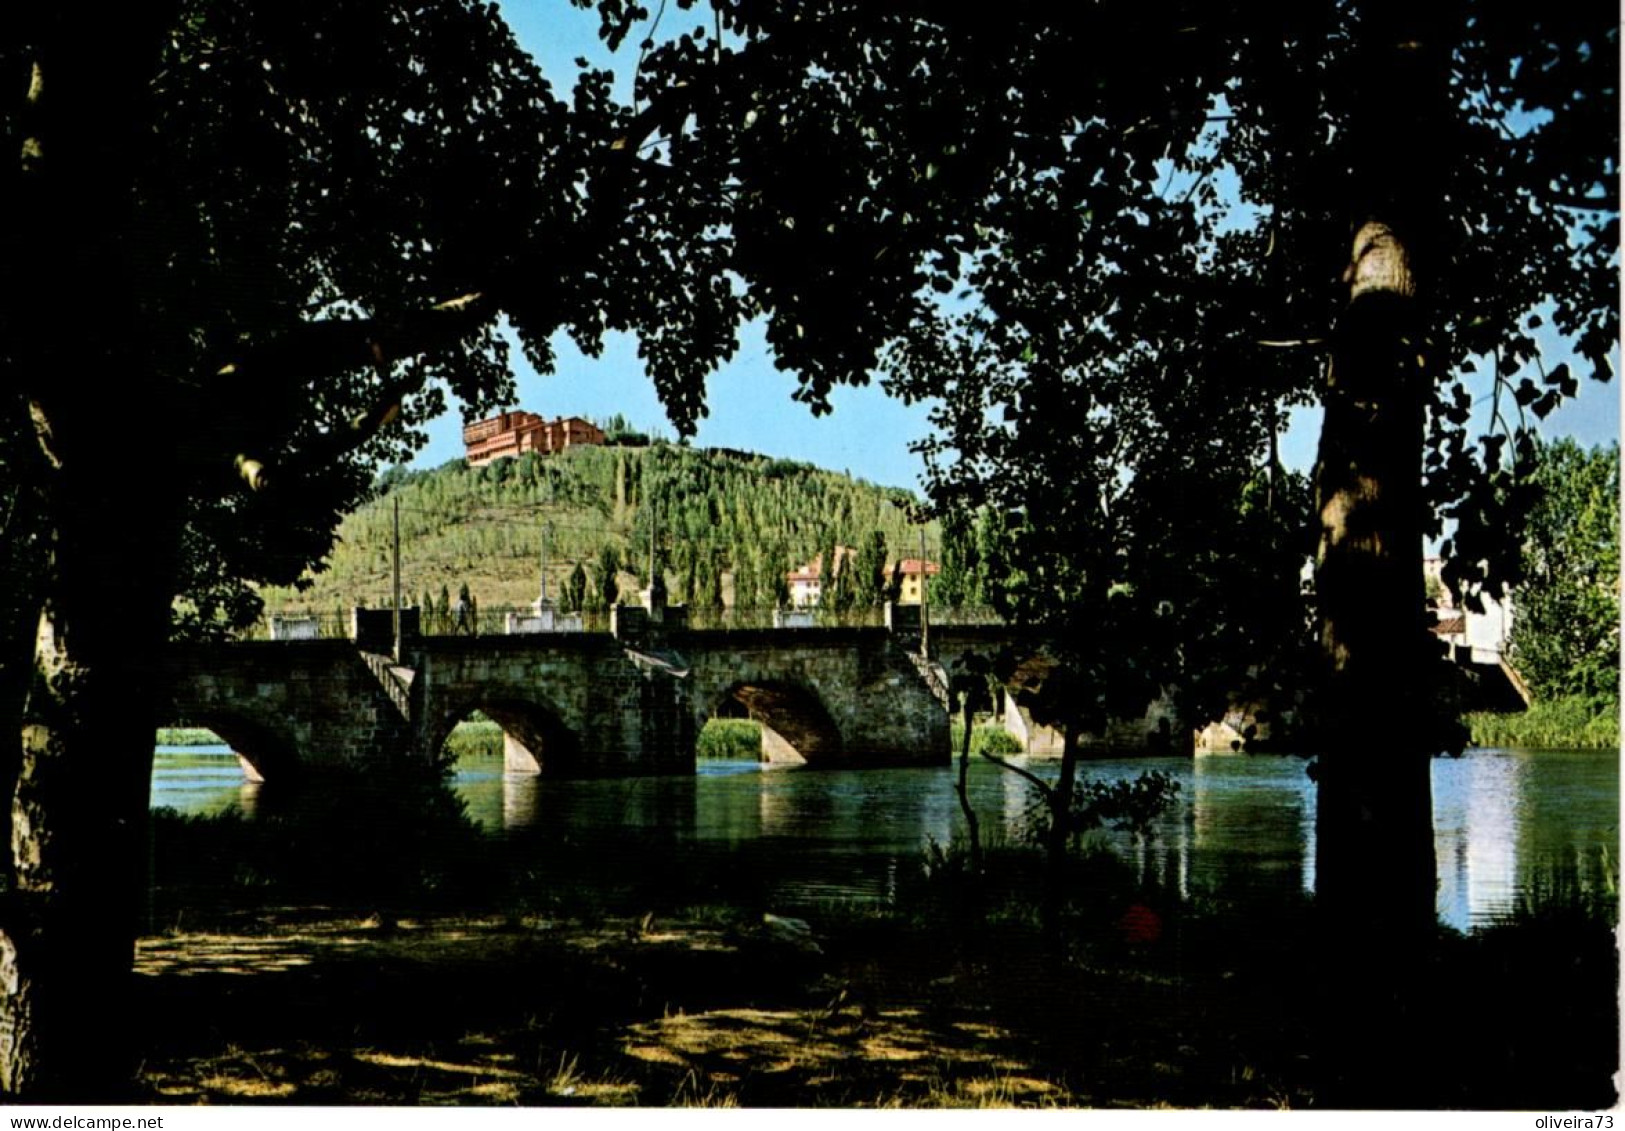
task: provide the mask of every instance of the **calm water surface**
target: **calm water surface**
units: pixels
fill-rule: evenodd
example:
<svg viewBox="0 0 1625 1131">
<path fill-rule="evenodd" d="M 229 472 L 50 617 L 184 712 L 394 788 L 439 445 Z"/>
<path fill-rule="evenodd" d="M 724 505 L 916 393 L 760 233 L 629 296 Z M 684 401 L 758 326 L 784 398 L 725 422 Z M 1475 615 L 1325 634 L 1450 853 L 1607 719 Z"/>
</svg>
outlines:
<svg viewBox="0 0 1625 1131">
<path fill-rule="evenodd" d="M 851 771 L 761 771 L 754 763 L 704 762 L 695 777 L 576 782 L 506 776 L 497 761 L 463 763 L 453 782 L 473 819 L 523 853 L 676 854 L 714 872 L 718 894 L 728 895 L 732 884 L 767 885 L 751 893 L 792 909 L 827 900 L 886 900 L 929 843 L 948 844 L 963 831 L 951 768 Z M 1567 752 L 1482 749 L 1432 763 L 1440 916 L 1452 926 L 1467 928 L 1514 909 L 1524 896 L 1551 886 L 1555 877 L 1596 890 L 1612 883 L 1618 858 L 1619 756 L 1613 751 Z M 1085 774 L 1098 779 L 1128 778 L 1154 768 L 1180 782 L 1179 806 L 1162 819 L 1150 844 L 1114 833 L 1107 842 L 1136 868 L 1187 895 L 1236 889 L 1313 890 L 1314 788 L 1299 759 L 1276 756 L 1209 756 L 1086 763 Z M 215 813 L 234 805 L 252 812 L 257 788 L 245 782 L 235 757 L 224 747 L 158 747 L 151 803 L 187 813 Z M 1019 840 L 1031 803 L 1028 787 L 1015 776 L 983 762 L 972 766 L 971 791 L 988 842 Z M 1036 758 L 1023 764 L 1040 775 L 1054 776 L 1056 763 Z"/>
</svg>

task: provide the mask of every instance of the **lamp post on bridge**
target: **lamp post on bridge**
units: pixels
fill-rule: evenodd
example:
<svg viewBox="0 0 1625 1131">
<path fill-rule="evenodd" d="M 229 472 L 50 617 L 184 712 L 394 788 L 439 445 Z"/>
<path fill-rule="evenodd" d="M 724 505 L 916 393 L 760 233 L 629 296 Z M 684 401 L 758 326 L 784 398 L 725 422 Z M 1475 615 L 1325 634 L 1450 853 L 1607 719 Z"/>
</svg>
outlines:
<svg viewBox="0 0 1625 1131">
<path fill-rule="evenodd" d="M 925 528 L 922 524 L 919 531 L 920 607 L 920 652 L 922 659 L 929 659 L 929 619 L 928 596 L 928 574 L 926 556 Z"/>
<path fill-rule="evenodd" d="M 549 545 L 552 525 L 550 521 L 544 521 L 542 531 L 541 568 L 540 591 L 539 607 L 545 607 L 548 603 L 548 574 Z"/>
<path fill-rule="evenodd" d="M 392 565 L 393 581 L 392 619 L 393 658 L 397 664 L 401 663 L 402 653 L 402 629 L 400 547 L 400 515 L 399 496 L 394 499 L 393 514 L 393 561 Z"/>
</svg>

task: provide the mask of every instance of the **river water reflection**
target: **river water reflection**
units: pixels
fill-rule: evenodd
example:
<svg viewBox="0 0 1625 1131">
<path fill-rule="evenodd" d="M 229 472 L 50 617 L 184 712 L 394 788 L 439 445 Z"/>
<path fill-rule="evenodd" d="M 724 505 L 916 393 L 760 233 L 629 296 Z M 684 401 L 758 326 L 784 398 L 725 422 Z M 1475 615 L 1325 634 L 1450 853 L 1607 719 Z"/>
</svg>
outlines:
<svg viewBox="0 0 1625 1131">
<path fill-rule="evenodd" d="M 675 853 L 715 872 L 717 894 L 728 897 L 731 876 L 759 886 L 751 894 L 791 909 L 829 900 L 886 900 L 905 870 L 917 869 L 927 843 L 949 844 L 963 829 L 950 768 L 836 772 L 759 770 L 753 763 L 704 763 L 695 777 L 571 782 L 503 775 L 499 762 L 461 765 L 453 783 L 475 821 L 523 853 Z M 1612 883 L 1618 858 L 1619 757 L 1613 752 L 1481 750 L 1432 763 L 1440 918 L 1462 929 L 1511 911 L 1529 893 L 1562 881 L 1597 891 Z M 1162 819 L 1149 845 L 1117 833 L 1106 839 L 1133 866 L 1187 895 L 1244 889 L 1314 890 L 1314 788 L 1300 760 L 1276 755 L 1086 763 L 1085 773 L 1097 779 L 1125 778 L 1155 768 L 1180 782 L 1179 805 Z M 187 813 L 217 812 L 233 805 L 252 812 L 257 788 L 244 782 L 235 757 L 223 747 L 158 748 L 151 803 Z M 1018 777 L 983 762 L 973 766 L 970 791 L 988 840 L 1018 840 L 1031 804 L 1028 787 Z M 1024 764 L 1039 775 L 1054 776 L 1055 762 L 1035 759 Z"/>
</svg>

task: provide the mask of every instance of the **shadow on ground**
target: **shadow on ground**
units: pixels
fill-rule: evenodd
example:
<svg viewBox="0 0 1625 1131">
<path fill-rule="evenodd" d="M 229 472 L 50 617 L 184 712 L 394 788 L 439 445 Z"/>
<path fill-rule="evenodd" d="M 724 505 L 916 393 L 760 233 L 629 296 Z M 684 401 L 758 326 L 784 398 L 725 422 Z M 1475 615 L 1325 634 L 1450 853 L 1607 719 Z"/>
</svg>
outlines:
<svg viewBox="0 0 1625 1131">
<path fill-rule="evenodd" d="M 809 932 L 746 917 L 701 913 L 575 923 L 530 917 L 421 919 L 389 923 L 288 913 L 239 917 L 217 929 L 143 939 L 137 963 L 141 1016 L 154 1019 L 145 1035 L 139 1098 L 166 1103 L 427 1105 L 1316 1107 L 1333 1079 L 1361 1106 L 1512 1109 L 1608 1108 L 1618 1061 L 1617 960 L 1608 923 L 1585 917 L 1523 922 L 1470 937 L 1441 933 L 1404 1032 L 1389 1035 L 1355 1080 L 1326 1054 L 1325 1036 L 1344 1020 L 1329 1015 L 1307 909 L 1280 915 L 1166 913 L 1148 934 L 1144 907 L 1051 950 L 1030 923 L 837 917 Z"/>
<path fill-rule="evenodd" d="M 1042 972 L 1017 960 L 995 973 L 921 937 L 887 932 L 889 944 L 910 954 L 886 954 L 873 930 L 839 941 L 783 940 L 758 928 L 627 921 L 589 928 L 537 921 L 459 920 L 381 926 L 368 922 L 311 922 L 274 931 L 179 934 L 142 940 L 137 966 L 147 1016 L 162 1019 L 149 1033 L 141 1086 L 151 1100 L 170 1103 L 425 1104 L 586 1104 L 807 1106 L 1179 1104 L 1195 1094 L 1179 1082 L 1197 1055 L 1179 1028 L 1122 1023 L 1132 997 L 1168 990 L 1154 978 L 1086 1004 L 1076 984 L 1060 1003 L 1035 983 L 1028 995 L 998 992 Z M 1221 1102 L 1257 1106 L 1287 1102 L 1279 1086 L 1238 1063 Z M 1030 1010 L 1050 1013 L 1076 1040 L 1057 1047 L 1054 1023 L 1034 1030 Z M 1088 1019 L 1092 1011 L 1114 1035 L 1104 1041 Z"/>
</svg>

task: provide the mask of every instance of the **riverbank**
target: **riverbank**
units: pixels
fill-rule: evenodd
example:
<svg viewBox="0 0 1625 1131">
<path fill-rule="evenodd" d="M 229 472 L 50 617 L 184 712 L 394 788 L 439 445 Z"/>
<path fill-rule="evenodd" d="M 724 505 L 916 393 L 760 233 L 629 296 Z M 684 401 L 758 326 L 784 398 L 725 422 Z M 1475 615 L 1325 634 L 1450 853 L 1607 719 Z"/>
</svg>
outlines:
<svg viewBox="0 0 1625 1131">
<path fill-rule="evenodd" d="M 1609 699 L 1576 696 L 1532 704 L 1527 711 L 1516 713 L 1474 713 L 1466 716 L 1471 746 L 1528 749 L 1597 749 L 1618 748 L 1620 743 L 1619 702 Z"/>
<path fill-rule="evenodd" d="M 761 752 L 761 730 L 756 722 L 744 719 L 711 719 L 701 730 L 696 739 L 696 758 L 702 760 L 758 760 Z M 451 759 L 482 759 L 503 757 L 503 731 L 496 722 L 486 719 L 470 719 L 457 723 L 443 747 Z"/>
<path fill-rule="evenodd" d="M 758 761 L 761 754 L 761 727 L 755 720 L 730 718 L 713 718 L 697 734 L 695 756 L 700 761 Z M 460 721 L 446 741 L 445 750 L 453 758 L 495 758 L 503 755 L 502 729 L 494 722 L 482 719 Z M 985 751 L 999 756 L 1022 753 L 1021 744 L 997 725 L 983 723 L 972 730 L 972 753 L 977 754 Z M 962 724 L 956 720 L 951 725 L 952 750 L 958 753 L 963 737 Z"/>
<path fill-rule="evenodd" d="M 1047 944 L 1034 921 L 999 902 L 985 918 L 950 909 L 948 883 L 910 914 L 826 914 L 788 923 L 737 908 L 703 908 L 603 918 L 482 917 L 336 918 L 285 909 L 141 940 L 137 966 L 145 1034 L 140 1094 L 154 1102 L 409 1105 L 577 1105 L 839 1107 L 1167 1107 L 1314 1108 L 1328 1066 L 1318 1055 L 1325 1028 L 1341 1022 L 1321 1012 L 1309 906 L 1183 909 L 1152 893 L 1123 909 L 1073 914 L 1064 946 Z M 1467 936 L 1441 934 L 1429 963 L 1437 973 L 1417 1011 L 1439 1035 L 1406 1106 L 1506 1109 L 1605 1108 L 1613 1104 L 1614 958 L 1607 924 L 1558 915 Z"/>
<path fill-rule="evenodd" d="M 204 728 L 182 727 L 165 727 L 156 729 L 155 746 L 190 747 L 225 745 L 219 736 L 212 731 Z"/>
<path fill-rule="evenodd" d="M 1047 887 L 1020 778 L 974 762 L 967 782 L 988 854 L 979 876 L 956 841 L 956 775 L 952 768 L 787 774 L 702 772 L 679 778 L 547 783 L 478 770 L 455 789 L 401 775 L 368 774 L 342 790 L 254 789 L 241 812 L 152 815 L 149 938 L 142 943 L 144 1097 L 172 1102 L 883 1105 L 1232 1106 L 1598 1107 L 1617 1054 L 1615 972 L 1617 758 L 1604 754 L 1528 757 L 1498 754 L 1438 762 L 1444 829 L 1473 829 L 1485 781 L 1515 784 L 1487 812 L 1560 813 L 1563 827 L 1490 825 L 1499 861 L 1543 845 L 1542 862 L 1516 864 L 1516 892 L 1476 902 L 1454 870 L 1441 866 L 1440 915 L 1473 932 L 1437 931 L 1404 1022 L 1376 1035 L 1382 1070 L 1337 1081 L 1340 1058 L 1324 1045 L 1349 1029 L 1351 1011 L 1305 888 L 1303 763 L 1262 757 L 1169 762 L 1192 806 L 1147 845 L 1108 839 L 1071 857 L 1052 931 L 1041 920 Z M 1475 858 L 1474 842 L 1445 840 L 1440 861 Z"/>
<path fill-rule="evenodd" d="M 708 721 L 696 737 L 696 759 L 704 761 L 753 761 L 761 758 L 761 724 L 749 719 L 717 718 Z M 451 758 L 497 758 L 503 755 L 503 734 L 499 725 L 486 719 L 459 722 L 446 741 L 445 750 Z M 1022 753 L 1021 744 L 996 724 L 980 724 L 972 730 L 972 753 L 978 754 L 984 751 L 998 755 Z M 956 720 L 951 725 L 952 750 L 957 753 L 963 738 L 963 725 Z M 191 732 L 175 731 L 166 733 L 186 734 Z M 171 744 L 191 744 L 178 741 Z"/>
</svg>

